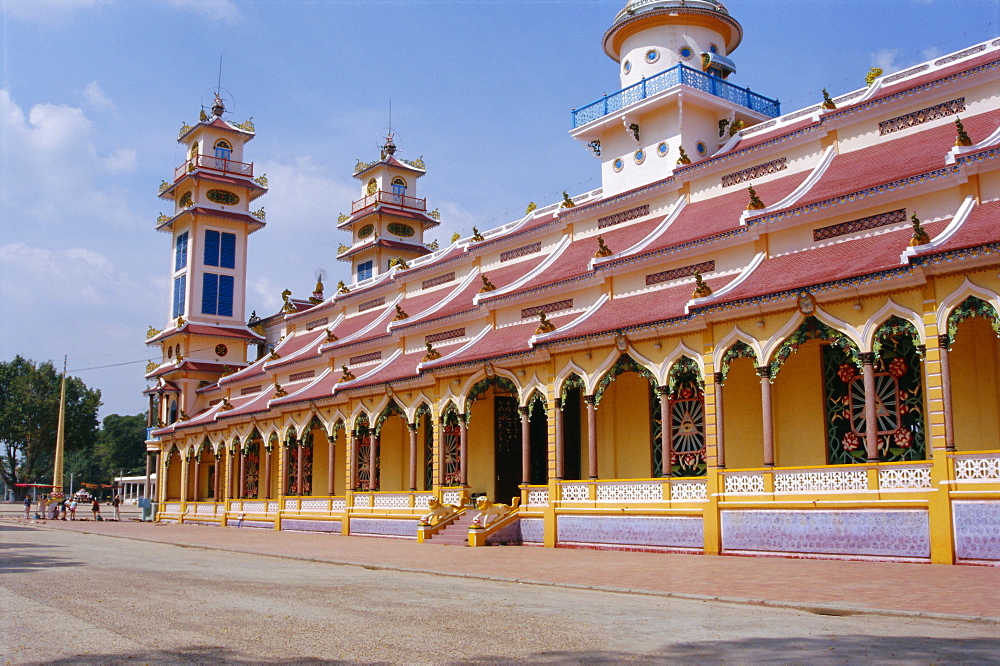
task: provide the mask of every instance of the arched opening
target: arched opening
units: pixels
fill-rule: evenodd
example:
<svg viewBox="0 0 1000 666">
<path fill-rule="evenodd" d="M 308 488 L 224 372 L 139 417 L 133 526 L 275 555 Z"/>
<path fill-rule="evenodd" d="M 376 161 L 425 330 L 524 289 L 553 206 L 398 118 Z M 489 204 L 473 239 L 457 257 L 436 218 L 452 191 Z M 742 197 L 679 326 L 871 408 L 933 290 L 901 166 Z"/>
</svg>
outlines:
<svg viewBox="0 0 1000 666">
<path fill-rule="evenodd" d="M 329 476 L 327 488 L 330 495 L 335 496 L 345 496 L 348 483 L 344 472 L 347 461 L 346 440 L 346 425 L 343 419 L 338 419 L 334 424 L 332 430 L 332 463 L 328 459 L 328 470 Z"/>
<path fill-rule="evenodd" d="M 164 485 L 164 498 L 168 500 L 178 500 L 181 496 L 181 484 L 182 460 L 177 448 L 172 448 L 164 460 L 166 481 Z"/>
<path fill-rule="evenodd" d="M 378 489 L 384 491 L 401 491 L 409 489 L 409 469 L 410 461 L 409 432 L 404 410 L 395 400 L 391 400 L 375 420 L 374 432 L 378 447 L 377 466 Z"/>
<path fill-rule="evenodd" d="M 394 177 L 391 184 L 392 192 L 395 195 L 401 196 L 405 195 L 406 190 L 407 186 L 406 182 L 403 178 L 399 177 Z"/>
<path fill-rule="evenodd" d="M 462 464 L 460 443 L 461 433 L 461 423 L 462 417 L 459 413 L 456 405 L 449 401 L 441 415 L 440 474 L 442 486 L 458 486 L 461 482 L 461 470 Z"/>
<path fill-rule="evenodd" d="M 948 317 L 949 369 L 955 450 L 960 451 L 988 450 L 997 448 L 997 434 L 1000 429 L 1000 316 L 991 304 L 971 295 L 955 308 Z"/>
<path fill-rule="evenodd" d="M 672 365 L 669 371 L 665 395 L 660 395 L 660 400 L 667 400 L 667 424 L 659 424 L 659 433 L 663 433 L 665 425 L 666 437 L 654 437 L 654 476 L 692 477 L 705 475 L 707 471 L 705 423 L 704 384 L 698 364 L 691 358 L 683 356 Z"/>
<path fill-rule="evenodd" d="M 242 445 L 241 450 L 242 457 L 241 466 L 242 487 L 240 496 L 245 499 L 257 499 L 261 497 L 261 465 L 262 439 L 258 431 L 254 430 Z"/>
<path fill-rule="evenodd" d="M 354 451 L 356 470 L 352 484 L 355 490 L 359 491 L 378 490 L 377 468 L 377 454 L 373 449 L 372 442 L 373 436 L 368 415 L 362 412 L 355 420 L 354 433 Z"/>
<path fill-rule="evenodd" d="M 498 501 L 506 501 L 519 494 L 522 473 L 521 466 L 521 429 L 517 388 L 510 379 L 498 375 L 480 380 L 470 390 L 465 402 L 465 408 L 468 444 L 468 483 L 472 493 L 484 493 Z"/>
<path fill-rule="evenodd" d="M 528 404 L 529 430 L 529 474 L 528 483 L 532 485 L 543 485 L 548 483 L 548 449 L 549 441 L 548 412 L 544 395 L 536 390 L 529 399 Z"/>
<path fill-rule="evenodd" d="M 302 496 L 311 494 L 312 484 L 312 434 L 308 427 L 301 437 L 296 437 L 294 429 L 290 428 L 286 438 L 287 458 L 286 495 Z"/>
<path fill-rule="evenodd" d="M 418 490 L 431 491 L 434 485 L 434 457 L 433 424 L 430 406 L 424 402 L 416 411 L 415 418 L 418 425 L 417 438 L 419 456 L 423 465 L 421 474 L 418 465 Z"/>
<path fill-rule="evenodd" d="M 568 376 L 560 388 L 560 408 L 562 412 L 562 438 L 561 475 L 562 479 L 575 480 L 582 479 L 582 470 L 587 468 L 586 458 L 587 454 L 585 437 L 586 427 L 583 399 L 585 385 L 583 379 L 574 373 Z"/>
<path fill-rule="evenodd" d="M 597 414 L 598 471 L 601 478 L 649 478 L 653 476 L 654 460 L 657 433 L 653 415 L 659 411 L 659 401 L 655 394 L 656 380 L 652 373 L 627 355 L 622 355 L 598 383 L 594 393 L 594 403 L 598 407 Z"/>
</svg>

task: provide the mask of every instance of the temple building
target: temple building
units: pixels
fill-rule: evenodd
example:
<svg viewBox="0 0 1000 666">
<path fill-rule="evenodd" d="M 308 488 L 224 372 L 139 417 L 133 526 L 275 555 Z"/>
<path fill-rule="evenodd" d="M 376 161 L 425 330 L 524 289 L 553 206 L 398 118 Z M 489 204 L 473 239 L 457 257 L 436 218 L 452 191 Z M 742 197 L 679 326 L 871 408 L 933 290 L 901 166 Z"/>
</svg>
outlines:
<svg viewBox="0 0 1000 666">
<path fill-rule="evenodd" d="M 1000 563 L 1000 38 L 888 75 L 860 72 L 858 89 L 794 111 L 737 83 L 742 26 L 719 0 L 630 0 L 603 35 L 603 49 L 619 69 L 622 89 L 572 111 L 571 135 L 600 167 L 602 188 L 527 208 L 523 217 L 439 247 L 424 240 L 440 218 L 418 194 L 417 180 L 434 172 L 420 160 L 402 160 L 390 135 L 376 160 L 354 166 L 359 197 L 336 223 L 343 239 L 330 239 L 330 253 L 350 265 L 350 277 L 298 301 L 287 292 L 281 312 L 246 320 L 246 256 L 251 234 L 264 228 L 263 210 L 250 211 L 268 185 L 249 160 L 254 127 L 229 121 L 222 100 L 178 136 L 189 156 L 159 192 L 174 208 L 156 224 L 169 238 L 173 299 L 164 328 L 147 332 L 160 360 L 150 364 L 150 457 L 157 462 L 157 521 L 419 539 L 423 542 L 609 548 L 714 554 L 775 554 L 949 563 Z"/>
</svg>

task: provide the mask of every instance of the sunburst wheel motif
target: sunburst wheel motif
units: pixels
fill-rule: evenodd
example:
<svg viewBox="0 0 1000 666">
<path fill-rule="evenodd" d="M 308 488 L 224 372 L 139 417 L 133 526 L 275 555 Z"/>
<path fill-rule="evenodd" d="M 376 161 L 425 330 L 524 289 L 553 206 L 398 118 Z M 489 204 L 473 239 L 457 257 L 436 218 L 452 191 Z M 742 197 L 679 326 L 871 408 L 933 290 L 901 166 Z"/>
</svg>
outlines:
<svg viewBox="0 0 1000 666">
<path fill-rule="evenodd" d="M 703 452 L 705 446 L 704 435 L 704 408 L 701 400 L 674 400 L 671 406 L 671 441 L 673 454 Z"/>
<path fill-rule="evenodd" d="M 444 426 L 443 449 L 444 481 L 447 484 L 460 482 L 461 461 L 460 450 L 460 437 L 459 426 L 455 425 Z"/>
<path fill-rule="evenodd" d="M 896 379 L 888 373 L 877 373 L 875 378 L 876 418 L 879 434 L 885 434 L 895 432 L 899 427 L 898 383 Z M 863 377 L 859 376 L 852 380 L 850 397 L 852 426 L 855 433 L 862 436 L 866 434 L 865 395 Z"/>
</svg>

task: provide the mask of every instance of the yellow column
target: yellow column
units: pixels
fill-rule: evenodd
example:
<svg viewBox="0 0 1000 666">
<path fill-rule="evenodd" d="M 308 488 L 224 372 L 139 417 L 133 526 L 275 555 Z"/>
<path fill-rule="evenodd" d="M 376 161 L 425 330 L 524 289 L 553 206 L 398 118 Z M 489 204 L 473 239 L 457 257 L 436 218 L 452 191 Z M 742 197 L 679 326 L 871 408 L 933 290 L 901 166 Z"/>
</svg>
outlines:
<svg viewBox="0 0 1000 666">
<path fill-rule="evenodd" d="M 714 344 L 710 342 L 705 345 L 702 357 L 704 368 L 704 413 L 706 453 L 706 479 L 707 501 L 703 508 L 703 520 L 704 550 L 705 554 L 718 555 L 721 551 L 721 517 L 719 503 L 719 498 L 723 485 L 723 476 L 720 467 L 720 442 L 722 425 L 717 417 L 718 413 L 716 407 L 717 391 L 722 390 L 718 381 L 722 377 L 715 372 L 714 359 Z M 664 439 L 668 436 L 669 424 L 664 422 L 662 426 Z M 665 469 L 670 465 L 669 460 L 664 460 Z M 713 334 L 710 328 L 706 335 Z"/>
<path fill-rule="evenodd" d="M 356 464 L 355 439 L 351 423 L 346 423 L 344 432 L 345 436 L 345 450 L 346 454 L 345 467 L 345 499 L 346 505 L 342 520 L 342 535 L 346 536 L 350 534 L 350 519 L 353 503 L 353 492 L 355 487 L 356 475 Z"/>
<path fill-rule="evenodd" d="M 937 301 L 933 276 L 924 288 L 923 314 L 926 350 L 923 362 L 926 444 L 931 462 L 931 489 L 928 510 L 929 516 L 931 559 L 933 563 L 954 564 L 954 547 L 951 508 L 949 492 L 949 466 L 945 419 L 945 410 L 941 361 L 940 335 L 945 332 L 939 330 L 937 324 Z"/>
<path fill-rule="evenodd" d="M 554 376 L 550 376 L 547 388 L 547 403 L 549 412 L 547 421 L 548 435 L 548 503 L 543 510 L 543 547 L 555 547 L 557 542 L 557 519 L 554 508 L 558 496 L 559 488 L 557 481 L 562 478 L 563 468 L 562 415 L 560 398 Z"/>
</svg>

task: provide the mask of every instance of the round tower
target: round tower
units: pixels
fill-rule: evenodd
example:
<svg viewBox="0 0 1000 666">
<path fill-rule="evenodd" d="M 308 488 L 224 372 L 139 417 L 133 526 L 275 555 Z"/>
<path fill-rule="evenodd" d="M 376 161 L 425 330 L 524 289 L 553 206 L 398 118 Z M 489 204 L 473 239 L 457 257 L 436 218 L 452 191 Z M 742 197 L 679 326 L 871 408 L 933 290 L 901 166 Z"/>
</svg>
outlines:
<svg viewBox="0 0 1000 666">
<path fill-rule="evenodd" d="M 719 0 L 629 0 L 626 6 L 617 16 L 603 38 L 603 50 L 620 65 L 620 80 L 623 88 L 680 64 L 724 78 L 736 68 L 727 57 L 738 47 L 743 35 L 742 27 Z"/>
</svg>

